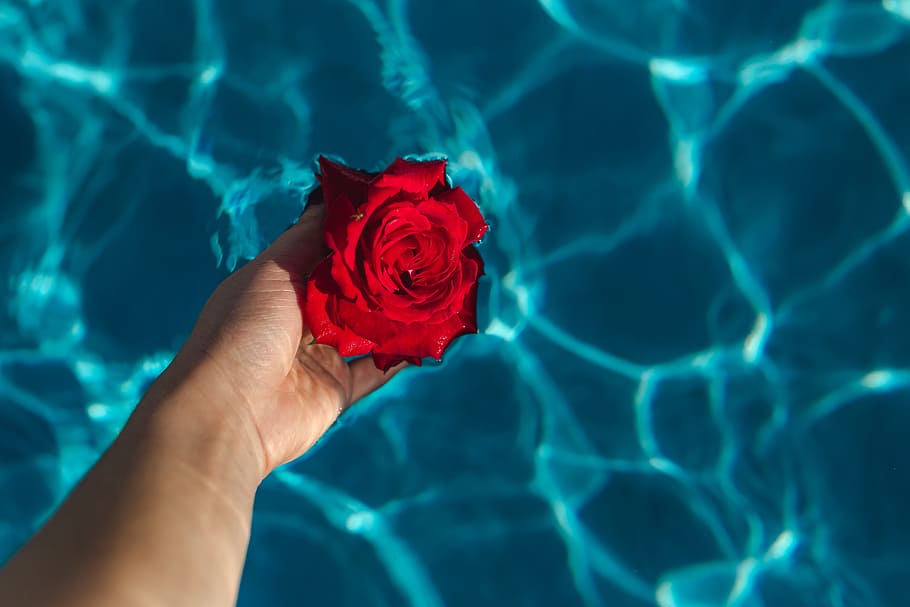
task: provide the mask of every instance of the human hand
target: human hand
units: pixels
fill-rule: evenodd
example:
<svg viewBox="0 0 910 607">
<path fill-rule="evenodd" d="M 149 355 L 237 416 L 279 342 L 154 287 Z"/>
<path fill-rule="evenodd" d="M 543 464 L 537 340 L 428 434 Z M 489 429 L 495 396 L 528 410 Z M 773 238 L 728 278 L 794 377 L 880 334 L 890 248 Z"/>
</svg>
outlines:
<svg viewBox="0 0 910 607">
<path fill-rule="evenodd" d="M 347 363 L 333 347 L 315 344 L 305 324 L 300 300 L 307 275 L 326 253 L 321 230 L 325 214 L 325 204 L 311 204 L 301 218 L 255 259 L 227 278 L 217 289 L 206 304 L 188 341 L 154 388 L 159 394 L 179 386 L 199 396 L 198 407 L 224 406 L 222 414 L 236 416 L 236 423 L 243 427 L 260 453 L 261 477 L 307 451 L 349 405 L 387 382 L 404 364 L 383 374 L 368 357 Z"/>
<path fill-rule="evenodd" d="M 259 483 L 276 467 L 306 452 L 349 404 L 383 384 L 393 374 L 380 372 L 369 358 L 348 363 L 331 347 L 311 344 L 299 300 L 307 275 L 325 254 L 322 233 L 324 204 L 312 207 L 265 251 L 222 283 L 207 302 L 189 339 L 163 374 L 152 385 L 112 445 L 43 528 L 0 572 L 0 603 L 14 605 L 234 605 L 249 536 L 254 498 Z"/>
</svg>

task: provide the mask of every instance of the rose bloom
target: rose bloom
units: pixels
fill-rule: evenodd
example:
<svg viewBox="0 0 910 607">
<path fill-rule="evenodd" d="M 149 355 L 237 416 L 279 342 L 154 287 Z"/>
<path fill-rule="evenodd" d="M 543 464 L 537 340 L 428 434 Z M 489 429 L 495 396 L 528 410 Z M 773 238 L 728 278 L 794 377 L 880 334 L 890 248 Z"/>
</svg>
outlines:
<svg viewBox="0 0 910 607">
<path fill-rule="evenodd" d="M 440 360 L 443 352 L 455 337 L 476 331 L 477 278 L 483 274 L 483 262 L 474 245 L 489 229 L 475 203 L 460 187 L 450 188 L 445 179 L 446 161 L 409 161 L 398 158 L 380 174 L 353 169 L 320 156 L 320 187 L 311 194 L 311 202 L 327 204 L 324 237 L 330 253 L 314 270 L 306 284 L 304 315 L 316 342 L 336 347 L 342 356 L 372 355 L 376 367 L 385 370 L 403 361 L 419 365 L 425 356 Z"/>
</svg>

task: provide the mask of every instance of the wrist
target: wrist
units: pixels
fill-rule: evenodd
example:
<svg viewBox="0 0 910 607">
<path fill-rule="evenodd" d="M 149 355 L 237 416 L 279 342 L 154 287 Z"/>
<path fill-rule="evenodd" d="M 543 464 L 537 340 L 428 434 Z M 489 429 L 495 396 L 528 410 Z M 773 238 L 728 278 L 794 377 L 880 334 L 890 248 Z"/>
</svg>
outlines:
<svg viewBox="0 0 910 607">
<path fill-rule="evenodd" d="M 136 437 L 148 442 L 154 449 L 166 452 L 169 459 L 206 479 L 221 491 L 226 491 L 245 500 L 247 494 L 253 494 L 267 472 L 262 444 L 251 415 L 229 390 L 225 388 L 223 379 L 203 364 L 193 365 L 185 370 L 180 361 L 176 361 L 150 388 L 124 428 L 124 435 Z"/>
</svg>

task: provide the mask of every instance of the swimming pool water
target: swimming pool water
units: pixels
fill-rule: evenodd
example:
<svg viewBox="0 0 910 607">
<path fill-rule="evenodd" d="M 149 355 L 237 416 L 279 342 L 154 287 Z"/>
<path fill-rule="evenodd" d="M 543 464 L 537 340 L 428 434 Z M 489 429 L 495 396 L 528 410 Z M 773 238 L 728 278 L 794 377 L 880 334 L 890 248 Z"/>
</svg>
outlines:
<svg viewBox="0 0 910 607">
<path fill-rule="evenodd" d="M 542 0 L 323 0 L 293 1 L 0 0 L 0 264 L 6 296 L 0 328 L 0 562 L 22 543 L 109 443 L 145 389 L 181 344 L 208 294 L 230 269 L 254 255 L 299 214 L 319 152 L 371 169 L 403 154 L 445 154 L 452 179 L 477 198 L 493 228 L 481 248 L 489 267 L 480 298 L 481 335 L 460 339 L 441 365 L 410 370 L 354 411 L 315 452 L 272 475 L 259 492 L 241 606 L 346 605 L 768 607 L 905 605 L 910 571 L 910 409 L 910 168 L 910 1 Z"/>
</svg>

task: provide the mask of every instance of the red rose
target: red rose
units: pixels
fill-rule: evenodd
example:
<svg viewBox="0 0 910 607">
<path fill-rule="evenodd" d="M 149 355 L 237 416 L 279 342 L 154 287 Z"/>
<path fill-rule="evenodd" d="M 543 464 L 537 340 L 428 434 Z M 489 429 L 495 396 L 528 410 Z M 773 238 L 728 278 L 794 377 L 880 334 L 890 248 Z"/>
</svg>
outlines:
<svg viewBox="0 0 910 607">
<path fill-rule="evenodd" d="M 439 360 L 445 348 L 459 335 L 477 332 L 476 317 L 477 279 L 483 272 L 483 261 L 473 244 L 482 238 L 488 227 L 474 202 L 458 187 L 450 188 L 445 181 L 445 160 L 417 162 L 398 159 L 379 174 L 353 169 L 320 157 L 320 187 L 311 195 L 322 198 L 326 205 L 324 236 L 331 253 L 314 270 L 305 288 L 305 319 L 317 343 L 334 346 L 343 357 L 371 354 L 377 367 L 386 370 L 403 360 L 419 365 L 424 356 Z"/>
</svg>

